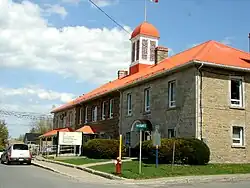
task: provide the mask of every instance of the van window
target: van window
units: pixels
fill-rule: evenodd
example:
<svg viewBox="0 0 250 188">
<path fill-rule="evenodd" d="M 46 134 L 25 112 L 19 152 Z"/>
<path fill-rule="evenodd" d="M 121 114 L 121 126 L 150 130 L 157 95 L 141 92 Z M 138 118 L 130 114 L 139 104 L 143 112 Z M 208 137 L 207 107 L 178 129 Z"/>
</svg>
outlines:
<svg viewBox="0 0 250 188">
<path fill-rule="evenodd" d="M 24 144 L 14 144 L 13 146 L 13 150 L 28 150 L 28 146 Z"/>
</svg>

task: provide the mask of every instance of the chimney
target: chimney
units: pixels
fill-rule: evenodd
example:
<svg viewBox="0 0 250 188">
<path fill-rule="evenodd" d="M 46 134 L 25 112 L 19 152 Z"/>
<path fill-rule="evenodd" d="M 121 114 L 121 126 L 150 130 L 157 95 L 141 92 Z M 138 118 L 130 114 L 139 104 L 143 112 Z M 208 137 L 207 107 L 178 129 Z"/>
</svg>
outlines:
<svg viewBox="0 0 250 188">
<path fill-rule="evenodd" d="M 161 61 L 164 59 L 166 59 L 168 56 L 168 48 L 159 46 L 155 48 L 155 65 L 156 65 Z"/>
<path fill-rule="evenodd" d="M 119 70 L 118 73 L 118 79 L 120 79 L 127 76 L 128 75 L 128 71 L 123 70 Z"/>
</svg>

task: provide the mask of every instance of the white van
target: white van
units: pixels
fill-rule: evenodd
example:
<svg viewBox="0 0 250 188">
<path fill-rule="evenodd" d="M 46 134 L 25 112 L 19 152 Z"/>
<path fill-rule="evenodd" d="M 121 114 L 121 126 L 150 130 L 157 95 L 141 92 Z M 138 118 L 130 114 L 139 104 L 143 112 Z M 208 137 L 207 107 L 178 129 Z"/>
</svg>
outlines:
<svg viewBox="0 0 250 188">
<path fill-rule="evenodd" d="M 14 144 L 10 146 L 9 146 L 7 150 L 5 150 L 3 154 L 1 156 L 1 163 L 3 164 L 5 161 L 8 165 L 9 164 L 12 162 L 18 162 L 22 164 L 23 163 L 31 164 L 32 156 L 30 151 L 29 150 L 28 145 L 24 144 Z"/>
</svg>

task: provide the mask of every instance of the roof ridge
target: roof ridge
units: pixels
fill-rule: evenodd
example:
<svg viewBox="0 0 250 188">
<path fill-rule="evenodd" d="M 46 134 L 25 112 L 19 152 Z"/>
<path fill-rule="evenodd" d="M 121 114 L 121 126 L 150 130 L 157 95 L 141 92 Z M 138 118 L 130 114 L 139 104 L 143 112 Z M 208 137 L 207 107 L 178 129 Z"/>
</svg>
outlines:
<svg viewBox="0 0 250 188">
<path fill-rule="evenodd" d="M 250 55 L 250 53 L 237 48 L 230 46 L 220 42 L 216 41 L 213 41 L 218 44 L 226 47 L 234 50 L 245 54 L 248 55 Z"/>
</svg>

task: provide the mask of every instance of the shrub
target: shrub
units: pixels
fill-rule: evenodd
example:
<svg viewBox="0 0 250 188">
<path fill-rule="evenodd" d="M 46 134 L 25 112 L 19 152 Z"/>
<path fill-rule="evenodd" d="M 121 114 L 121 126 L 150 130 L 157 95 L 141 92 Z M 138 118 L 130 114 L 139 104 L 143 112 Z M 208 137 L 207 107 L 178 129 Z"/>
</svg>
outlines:
<svg viewBox="0 0 250 188">
<path fill-rule="evenodd" d="M 5 147 L 1 145 L 0 146 L 0 152 L 3 152 L 5 149 Z"/>
<path fill-rule="evenodd" d="M 164 163 L 168 164 L 172 162 L 173 155 L 173 151 L 174 141 L 175 143 L 175 163 L 181 164 L 200 165 L 208 164 L 210 156 L 210 151 L 208 147 L 205 143 L 200 140 L 196 139 L 194 139 L 176 138 L 178 139 L 162 139 L 161 142 L 161 146 L 159 147 L 159 151 L 158 155 L 160 163 Z M 142 144 L 142 156 L 146 158 L 150 161 L 155 161 L 155 147 L 153 147 L 152 141 L 144 141 Z M 137 145 L 136 149 L 138 150 L 139 146 Z"/>
<path fill-rule="evenodd" d="M 84 155 L 89 158 L 102 159 L 116 159 L 119 155 L 119 140 L 105 139 L 91 139 L 93 140 L 89 140 L 84 146 Z M 123 145 L 122 150 L 122 155 L 124 156 L 125 151 L 125 147 Z"/>
</svg>

